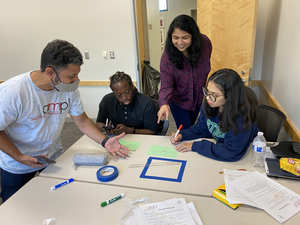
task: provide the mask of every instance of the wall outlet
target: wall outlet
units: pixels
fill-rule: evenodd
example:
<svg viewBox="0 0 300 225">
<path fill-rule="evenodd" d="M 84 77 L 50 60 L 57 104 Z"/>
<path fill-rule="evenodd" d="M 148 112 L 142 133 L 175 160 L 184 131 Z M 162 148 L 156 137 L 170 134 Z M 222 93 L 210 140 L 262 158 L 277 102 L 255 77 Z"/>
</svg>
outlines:
<svg viewBox="0 0 300 225">
<path fill-rule="evenodd" d="M 110 51 L 109 54 L 110 52 L 110 59 L 115 59 L 115 55 L 114 51 Z"/>
</svg>

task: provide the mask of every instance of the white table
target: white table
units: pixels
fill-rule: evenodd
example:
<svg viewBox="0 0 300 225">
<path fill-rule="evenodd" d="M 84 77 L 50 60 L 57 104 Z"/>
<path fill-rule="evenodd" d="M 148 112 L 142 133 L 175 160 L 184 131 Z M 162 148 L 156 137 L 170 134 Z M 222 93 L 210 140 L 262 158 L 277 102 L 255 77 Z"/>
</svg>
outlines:
<svg viewBox="0 0 300 225">
<path fill-rule="evenodd" d="M 249 150 L 243 158 L 237 162 L 221 162 L 204 157 L 194 152 L 178 153 L 177 159 L 182 160 L 186 160 L 187 164 L 184 172 L 182 182 L 174 182 L 159 180 L 147 179 L 139 178 L 144 167 L 129 168 L 129 165 L 145 163 L 150 156 L 146 154 L 151 145 L 157 145 L 169 147 L 173 146 L 169 140 L 169 136 L 146 135 L 128 134 L 123 137 L 124 140 L 143 142 L 136 151 L 131 153 L 129 158 L 123 159 L 114 159 L 111 155 L 109 160 L 108 165 L 113 165 L 117 167 L 119 171 L 119 176 L 114 180 L 103 184 L 114 186 L 118 186 L 135 188 L 173 193 L 177 193 L 198 196 L 212 196 L 212 191 L 221 185 L 224 181 L 223 175 L 218 173 L 224 169 L 245 169 L 249 171 L 265 172 L 263 168 L 258 169 L 252 166 L 250 162 L 252 152 Z M 106 153 L 107 151 L 98 144 L 93 141 L 86 136 L 83 136 L 61 156 L 57 160 L 56 165 L 51 165 L 42 172 L 39 176 L 57 178 L 66 180 L 70 178 L 80 181 L 101 184 L 101 182 L 97 180 L 96 173 L 100 167 L 79 167 L 75 171 L 73 167 L 73 155 L 77 153 Z M 292 180 L 278 179 L 277 181 L 300 195 L 300 182 Z M 159 173 L 159 170 L 167 173 L 172 172 L 177 167 L 174 165 L 158 166 L 155 168 Z"/>
<path fill-rule="evenodd" d="M 1 224 L 10 225 L 36 225 L 43 224 L 44 219 L 48 218 L 55 217 L 56 221 L 56 225 L 80 225 L 84 224 L 91 225 L 98 224 L 113 225 L 117 225 L 119 219 L 126 211 L 124 204 L 124 198 L 104 207 L 100 207 L 100 203 L 122 193 L 125 193 L 125 197 L 131 199 L 140 198 L 147 195 L 153 203 L 166 200 L 173 198 L 185 198 L 187 202 L 193 202 L 198 213 L 204 225 L 215 225 L 219 224 L 226 225 L 234 225 L 273 224 L 280 224 L 265 212 L 248 206 L 242 206 L 236 210 L 233 210 L 213 198 L 201 197 L 186 195 L 143 190 L 137 189 L 111 186 L 80 182 L 75 181 L 65 186 L 53 191 L 49 188 L 63 181 L 62 180 L 50 178 L 36 177 L 29 182 L 7 201 L 0 206 L 0 218 Z M 298 224 L 300 220 L 300 215 L 299 213 L 283 224 L 288 225 Z"/>
</svg>

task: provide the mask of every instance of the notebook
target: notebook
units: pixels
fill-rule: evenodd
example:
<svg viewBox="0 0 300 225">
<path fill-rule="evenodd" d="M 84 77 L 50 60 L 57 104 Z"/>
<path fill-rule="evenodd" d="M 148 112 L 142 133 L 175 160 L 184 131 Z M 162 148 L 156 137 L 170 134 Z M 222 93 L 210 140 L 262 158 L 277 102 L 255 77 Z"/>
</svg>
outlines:
<svg viewBox="0 0 300 225">
<path fill-rule="evenodd" d="M 270 158 L 266 158 L 265 164 L 265 168 L 266 172 L 269 177 L 278 177 L 282 178 L 295 179 L 300 180 L 300 177 L 297 176 L 293 174 L 283 170 L 280 167 L 279 159 Z"/>
</svg>

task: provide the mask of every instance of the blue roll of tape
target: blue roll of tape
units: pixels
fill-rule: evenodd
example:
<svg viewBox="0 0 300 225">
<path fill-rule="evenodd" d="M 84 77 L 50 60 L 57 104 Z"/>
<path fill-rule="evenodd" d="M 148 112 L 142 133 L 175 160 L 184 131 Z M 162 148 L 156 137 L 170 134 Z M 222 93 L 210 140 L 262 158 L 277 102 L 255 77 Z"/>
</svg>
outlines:
<svg viewBox="0 0 300 225">
<path fill-rule="evenodd" d="M 118 171 L 117 167 L 113 166 L 105 166 L 101 168 L 97 171 L 97 179 L 102 182 L 108 182 L 114 180 L 118 175 Z M 107 175 L 104 174 L 107 172 L 112 172 L 111 174 Z"/>
</svg>

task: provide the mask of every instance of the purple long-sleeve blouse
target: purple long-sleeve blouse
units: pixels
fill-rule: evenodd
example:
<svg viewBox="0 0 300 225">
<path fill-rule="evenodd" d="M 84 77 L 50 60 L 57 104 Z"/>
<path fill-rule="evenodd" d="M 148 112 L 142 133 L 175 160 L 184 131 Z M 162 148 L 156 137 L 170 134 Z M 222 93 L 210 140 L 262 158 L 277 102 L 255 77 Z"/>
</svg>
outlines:
<svg viewBox="0 0 300 225">
<path fill-rule="evenodd" d="M 180 107 L 186 110 L 190 110 L 194 111 L 196 108 L 200 108 L 203 98 L 203 93 L 202 89 L 205 85 L 207 77 L 211 69 L 210 60 L 212 49 L 211 41 L 209 39 L 206 35 L 202 34 L 203 42 L 203 46 L 202 51 L 197 68 L 193 68 L 190 64 L 188 59 L 183 55 L 183 69 L 181 70 L 176 68 L 172 61 L 171 62 L 165 50 L 163 53 L 161 58 L 160 67 L 161 84 L 161 88 L 159 92 L 159 98 L 158 102 L 160 106 L 165 105 L 169 105 L 171 101 Z"/>
</svg>

